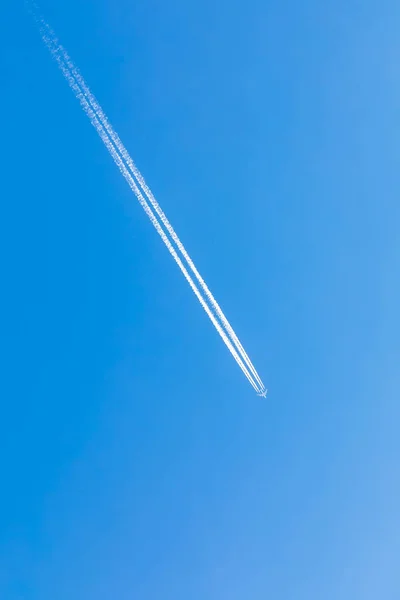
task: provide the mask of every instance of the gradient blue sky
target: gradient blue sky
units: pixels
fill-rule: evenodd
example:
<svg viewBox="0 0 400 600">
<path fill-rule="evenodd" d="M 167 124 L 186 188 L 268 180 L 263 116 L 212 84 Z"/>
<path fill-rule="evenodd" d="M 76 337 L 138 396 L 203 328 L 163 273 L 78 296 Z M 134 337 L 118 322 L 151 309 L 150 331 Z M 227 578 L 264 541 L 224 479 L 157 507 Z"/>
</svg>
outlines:
<svg viewBox="0 0 400 600">
<path fill-rule="evenodd" d="M 270 391 L 268 401 L 258 399 L 225 348 L 78 105 L 19 3 L 6 3 L 1 21 L 2 212 L 0 241 L 2 261 L 1 327 L 0 512 L 0 597 L 5 600 L 224 600 L 397 599 L 400 594 L 399 282 L 400 158 L 400 7 L 396 1 L 171 0 L 84 0 L 43 1 L 42 9 L 85 76 L 238 333 Z"/>
</svg>

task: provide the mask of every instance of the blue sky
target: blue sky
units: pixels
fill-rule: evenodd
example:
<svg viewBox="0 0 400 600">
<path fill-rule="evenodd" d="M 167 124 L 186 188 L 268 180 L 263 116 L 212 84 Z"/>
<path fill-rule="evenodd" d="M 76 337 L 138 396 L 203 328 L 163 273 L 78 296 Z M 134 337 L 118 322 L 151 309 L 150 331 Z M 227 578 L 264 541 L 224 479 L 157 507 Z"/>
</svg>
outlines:
<svg viewBox="0 0 400 600">
<path fill-rule="evenodd" d="M 43 11 L 87 79 L 233 325 L 270 391 L 268 401 L 260 401 L 248 385 L 124 182 L 18 3 L 6 5 L 1 22 L 2 201 L 1 390 L 0 597 L 9 600 L 201 599 L 220 600 L 398 598 L 400 541 L 399 340 L 399 120 L 400 94 L 399 41 L 400 9 L 394 1 L 267 1 L 146 1 L 43 1 Z"/>
</svg>

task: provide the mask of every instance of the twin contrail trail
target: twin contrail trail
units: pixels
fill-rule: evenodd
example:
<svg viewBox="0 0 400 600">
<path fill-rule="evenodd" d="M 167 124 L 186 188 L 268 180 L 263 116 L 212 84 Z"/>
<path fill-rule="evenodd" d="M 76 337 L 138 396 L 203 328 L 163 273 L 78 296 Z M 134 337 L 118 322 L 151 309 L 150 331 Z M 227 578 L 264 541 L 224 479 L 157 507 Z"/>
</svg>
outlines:
<svg viewBox="0 0 400 600">
<path fill-rule="evenodd" d="M 145 181 L 137 167 L 77 68 L 72 61 L 67 52 L 59 42 L 53 30 L 41 16 L 35 4 L 28 2 L 29 8 L 38 26 L 43 40 L 89 119 L 133 192 L 183 274 L 203 308 L 239 366 L 250 383 L 259 395 L 265 396 L 267 391 L 255 368 L 222 310 L 195 266 L 189 255 Z"/>
</svg>

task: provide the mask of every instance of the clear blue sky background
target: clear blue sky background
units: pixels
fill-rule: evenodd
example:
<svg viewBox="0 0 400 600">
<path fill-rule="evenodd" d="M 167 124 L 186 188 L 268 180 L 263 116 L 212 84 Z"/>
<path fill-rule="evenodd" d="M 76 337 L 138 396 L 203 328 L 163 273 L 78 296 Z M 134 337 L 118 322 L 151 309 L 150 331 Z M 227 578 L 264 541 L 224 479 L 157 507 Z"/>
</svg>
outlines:
<svg viewBox="0 0 400 600">
<path fill-rule="evenodd" d="M 266 402 L 257 398 L 225 348 L 96 135 L 18 2 L 3 7 L 0 29 L 2 143 L 0 149 L 2 179 L 1 256 L 0 595 L 3 600 L 225 600 L 395 599 L 400 597 L 399 275 L 400 105 L 400 6 L 394 1 L 196 0 L 115 0 L 45 0 L 41 7 L 89 82 L 238 333 L 271 392 Z"/>
</svg>

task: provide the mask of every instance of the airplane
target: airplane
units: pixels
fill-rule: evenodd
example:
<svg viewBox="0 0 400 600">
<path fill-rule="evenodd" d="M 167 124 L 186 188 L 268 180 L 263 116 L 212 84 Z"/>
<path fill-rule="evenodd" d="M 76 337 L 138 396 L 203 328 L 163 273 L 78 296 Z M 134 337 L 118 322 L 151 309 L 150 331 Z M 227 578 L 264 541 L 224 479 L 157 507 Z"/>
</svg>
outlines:
<svg viewBox="0 0 400 600">
<path fill-rule="evenodd" d="M 260 397 L 262 397 L 266 398 L 268 391 L 268 389 L 266 389 L 263 391 L 256 394 Z"/>
</svg>

